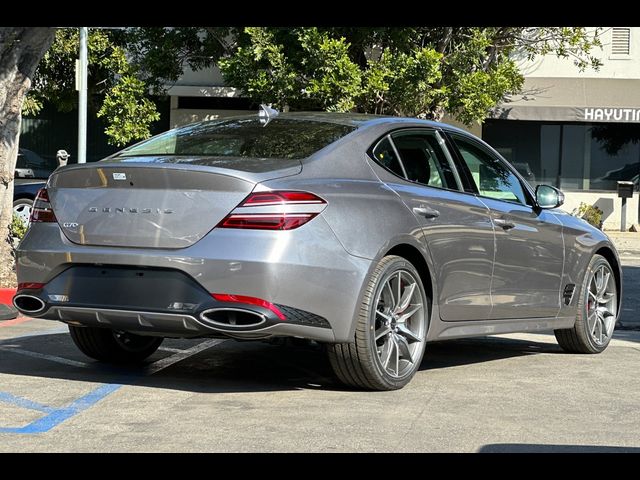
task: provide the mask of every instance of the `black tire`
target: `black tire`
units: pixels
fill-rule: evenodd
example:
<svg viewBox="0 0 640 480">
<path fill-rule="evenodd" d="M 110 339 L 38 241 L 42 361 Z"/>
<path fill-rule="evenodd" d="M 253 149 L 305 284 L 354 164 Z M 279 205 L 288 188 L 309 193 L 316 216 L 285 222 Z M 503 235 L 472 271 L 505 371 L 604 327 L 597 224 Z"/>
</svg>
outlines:
<svg viewBox="0 0 640 480">
<path fill-rule="evenodd" d="M 69 325 L 70 335 L 77 347 L 87 356 L 103 362 L 116 363 L 134 363 L 141 362 L 155 352 L 163 341 L 163 337 L 142 336 L 124 332 L 118 332 L 108 329 L 88 327 L 77 327 Z"/>
<path fill-rule="evenodd" d="M 368 282 L 360 308 L 353 342 L 327 345 L 329 359 L 334 372 L 341 382 L 352 387 L 382 391 L 399 389 L 408 384 L 420 366 L 425 350 L 426 334 L 429 326 L 430 302 L 426 294 L 419 274 L 415 267 L 407 260 L 398 256 L 387 256 L 382 259 L 376 267 Z M 380 360 L 375 337 L 376 329 L 376 317 L 377 301 L 386 282 L 401 270 L 409 272 L 415 280 L 421 296 L 423 308 L 422 318 L 418 320 L 420 324 L 422 340 L 414 348 L 413 365 L 407 366 L 408 370 L 400 376 L 393 376 L 386 371 Z M 396 369 L 399 374 L 399 360 L 396 360 Z"/>
<path fill-rule="evenodd" d="M 591 278 L 591 273 L 595 271 L 602 265 L 606 265 L 613 274 L 613 270 L 607 260 L 603 256 L 595 254 L 591 260 L 586 271 L 583 282 L 578 293 L 579 294 L 576 319 L 574 326 L 568 329 L 556 329 L 554 333 L 558 343 L 563 350 L 570 353 L 595 354 L 600 353 L 606 349 L 611 339 L 611 335 L 603 343 L 599 344 L 593 339 L 589 329 L 587 318 L 587 291 Z"/>
</svg>

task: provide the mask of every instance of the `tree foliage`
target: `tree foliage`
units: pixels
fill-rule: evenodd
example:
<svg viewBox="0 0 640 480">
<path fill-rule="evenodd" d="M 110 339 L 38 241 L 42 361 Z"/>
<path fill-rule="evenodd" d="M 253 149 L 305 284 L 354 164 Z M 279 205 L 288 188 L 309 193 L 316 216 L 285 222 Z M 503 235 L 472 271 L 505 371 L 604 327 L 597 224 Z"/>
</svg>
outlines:
<svg viewBox="0 0 640 480">
<path fill-rule="evenodd" d="M 139 66 L 129 62 L 127 55 L 126 40 L 122 32 L 108 30 L 90 29 L 88 39 L 89 81 L 88 89 L 89 107 L 97 116 L 105 118 L 107 125 L 106 133 L 112 144 L 121 145 L 150 136 L 149 126 L 160 117 L 154 103 L 148 99 L 148 90 L 140 75 Z M 77 105 L 78 95 L 75 89 L 75 61 L 78 56 L 79 33 L 77 28 L 57 30 L 54 42 L 38 66 L 31 91 L 23 108 L 25 114 L 34 115 L 41 109 L 45 101 L 52 102 L 59 111 L 70 111 Z"/>
<path fill-rule="evenodd" d="M 508 95 L 518 92 L 522 87 L 524 79 L 518 68 L 518 60 L 551 53 L 567 58 L 573 58 L 578 70 L 601 65 L 591 51 L 599 45 L 598 33 L 577 27 L 522 28 L 518 27 L 488 28 L 466 27 L 374 28 L 250 28 L 246 29 L 239 38 L 237 48 L 227 52 L 218 62 L 227 83 L 240 88 L 257 101 L 272 103 L 282 109 L 316 109 L 402 115 L 438 119 L 447 111 L 466 124 L 483 119 L 489 110 Z"/>
<path fill-rule="evenodd" d="M 53 41 L 55 29 L 46 27 L 2 27 L 0 31 L 0 287 L 15 287 L 15 278 L 13 256 L 13 240 L 10 229 L 13 217 L 13 181 L 18 149 L 21 121 L 21 112 L 25 97 L 31 86 L 34 73 L 38 63 Z"/>
<path fill-rule="evenodd" d="M 523 77 L 518 68 L 518 61 L 550 53 L 573 59 L 578 69 L 600 66 L 592 50 L 600 45 L 597 33 L 578 27 L 427 27 L 377 28 L 179 27 L 173 28 L 142 27 L 120 30 L 89 30 L 90 108 L 107 121 L 106 132 L 112 143 L 120 145 L 149 136 L 149 125 L 160 117 L 147 93 L 163 94 L 168 86 L 176 82 L 187 67 L 195 71 L 218 64 L 227 85 L 239 88 L 256 102 L 269 103 L 281 109 L 351 111 L 440 119 L 445 111 L 467 124 L 484 118 L 489 110 L 506 97 L 522 89 Z M 32 114 L 38 111 L 47 99 L 63 112 L 72 109 L 77 103 L 74 71 L 78 45 L 78 29 L 59 29 L 54 43 L 39 66 L 32 91 L 25 105 L 25 112 Z"/>
</svg>

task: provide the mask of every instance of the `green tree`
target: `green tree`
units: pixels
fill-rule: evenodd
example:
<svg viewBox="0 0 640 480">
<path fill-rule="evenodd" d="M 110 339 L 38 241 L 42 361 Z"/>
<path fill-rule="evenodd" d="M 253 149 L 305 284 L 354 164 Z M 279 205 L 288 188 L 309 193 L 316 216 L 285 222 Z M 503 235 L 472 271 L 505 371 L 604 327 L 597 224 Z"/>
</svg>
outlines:
<svg viewBox="0 0 640 480">
<path fill-rule="evenodd" d="M 13 198 L 13 178 L 18 150 L 18 143 L 21 121 L 21 111 L 25 97 L 31 86 L 34 71 L 38 63 L 53 40 L 55 29 L 48 28 L 2 27 L 0 31 L 0 197 L 0 287 L 12 286 L 15 281 L 13 270 L 12 241 L 9 228 L 13 218 L 12 202 Z"/>
<path fill-rule="evenodd" d="M 123 31 L 90 29 L 88 39 L 89 83 L 88 87 L 89 109 L 96 115 L 105 119 L 107 124 L 106 133 L 111 143 L 122 146 L 135 140 L 146 138 L 150 136 L 149 126 L 160 117 L 155 105 L 148 97 L 148 89 L 141 77 L 140 67 L 127 59 L 127 37 Z M 77 106 L 78 95 L 75 89 L 75 62 L 78 55 L 79 33 L 77 28 L 57 30 L 54 41 L 37 68 L 32 88 L 23 108 L 24 113 L 35 116 L 42 107 L 45 101 L 50 101 L 59 111 L 69 111 Z"/>
<path fill-rule="evenodd" d="M 489 110 L 508 95 L 519 92 L 524 80 L 517 66 L 517 60 L 550 53 L 574 60 L 577 68 L 598 67 L 601 62 L 590 52 L 599 45 L 598 31 L 590 32 L 580 27 L 555 27 L 533 28 L 511 27 L 494 28 L 464 27 L 376 28 L 263 28 L 249 27 L 239 34 L 236 48 L 227 51 L 218 62 L 227 83 L 240 88 L 256 101 L 271 103 L 282 109 L 320 109 L 332 111 L 355 111 L 439 119 L 447 112 L 466 124 L 484 119 Z"/>
</svg>

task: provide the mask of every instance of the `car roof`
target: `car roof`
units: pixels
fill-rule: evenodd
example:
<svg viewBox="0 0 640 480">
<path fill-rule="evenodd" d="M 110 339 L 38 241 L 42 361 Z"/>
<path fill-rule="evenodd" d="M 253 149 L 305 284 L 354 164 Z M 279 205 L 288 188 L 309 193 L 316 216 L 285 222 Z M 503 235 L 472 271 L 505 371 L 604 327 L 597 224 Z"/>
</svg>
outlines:
<svg viewBox="0 0 640 480">
<path fill-rule="evenodd" d="M 412 126 L 421 126 L 444 129 L 467 134 L 469 133 L 464 130 L 445 123 L 408 117 L 403 117 L 356 113 L 313 112 L 280 112 L 275 118 L 279 119 L 322 122 L 351 126 L 358 128 L 367 127 L 375 125 L 385 124 L 394 125 L 400 127 L 405 124 Z M 256 118 L 258 114 L 221 118 L 213 121 L 220 121 L 244 118 Z"/>
</svg>

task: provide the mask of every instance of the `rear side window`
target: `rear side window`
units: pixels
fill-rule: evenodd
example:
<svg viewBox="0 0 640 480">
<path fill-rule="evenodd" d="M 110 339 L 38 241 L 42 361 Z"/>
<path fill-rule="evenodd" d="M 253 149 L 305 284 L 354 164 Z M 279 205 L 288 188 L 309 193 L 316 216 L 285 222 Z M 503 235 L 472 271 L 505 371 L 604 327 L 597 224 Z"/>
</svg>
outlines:
<svg viewBox="0 0 640 480">
<path fill-rule="evenodd" d="M 380 164 L 397 175 L 403 177 L 404 177 L 404 173 L 401 167 L 396 154 L 388 138 L 385 138 L 377 144 L 372 153 L 375 160 Z"/>
<path fill-rule="evenodd" d="M 273 119 L 265 126 L 256 118 L 242 118 L 194 124 L 172 130 L 125 149 L 118 153 L 111 161 L 126 157 L 199 156 L 247 158 L 292 159 L 301 159 L 309 156 L 353 131 L 353 126 L 311 120 Z M 153 161 L 163 161 L 155 157 Z M 189 162 L 189 159 L 179 160 Z M 176 159 L 167 161 L 176 162 Z"/>
</svg>

